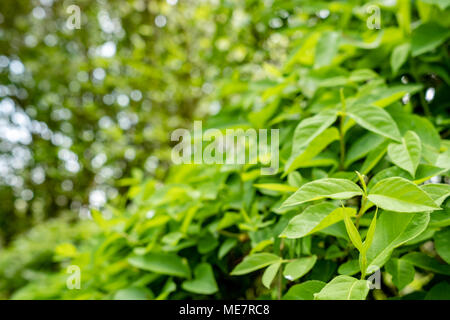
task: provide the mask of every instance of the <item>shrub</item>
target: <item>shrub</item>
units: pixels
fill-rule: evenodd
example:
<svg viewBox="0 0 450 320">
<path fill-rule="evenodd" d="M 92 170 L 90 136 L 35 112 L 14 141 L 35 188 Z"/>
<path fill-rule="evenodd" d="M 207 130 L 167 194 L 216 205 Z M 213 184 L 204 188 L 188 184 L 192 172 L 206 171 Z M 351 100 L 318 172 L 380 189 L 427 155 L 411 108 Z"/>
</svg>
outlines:
<svg viewBox="0 0 450 320">
<path fill-rule="evenodd" d="M 398 1 L 398 7 L 383 7 L 387 12 L 381 30 L 366 30 L 361 8 L 342 3 L 306 5 L 306 16 L 298 15 L 298 25 L 286 29 L 290 52 L 275 63 L 265 63 L 263 78 L 251 73 L 244 67 L 228 78 L 220 79 L 218 97 L 224 106 L 218 114 L 208 119 L 206 128 L 280 128 L 280 169 L 275 175 L 261 175 L 261 164 L 229 165 L 188 164 L 173 166 L 163 182 L 137 174 L 132 178 L 122 180 L 120 185 L 129 187 L 116 203 L 102 211 L 92 210 L 92 217 L 100 230 L 90 241 L 77 245 L 64 244 L 56 246 L 53 258 L 60 261 L 60 272 L 44 278 L 35 279 L 13 294 L 11 298 L 158 299 L 213 298 L 218 299 L 388 299 L 449 299 L 450 256 L 448 243 L 450 226 L 449 177 L 450 141 L 445 139 L 448 135 L 448 50 L 448 26 L 439 24 L 448 10 L 426 1 L 410 11 L 409 1 Z M 67 290 L 66 285 L 66 268 L 70 265 L 80 266 L 82 283 L 80 290 Z M 320 23 L 314 15 L 318 8 L 329 10 L 331 17 Z M 373 279 L 377 289 L 369 290 L 367 278 Z M 410 20 L 416 20 L 412 29 Z"/>
</svg>

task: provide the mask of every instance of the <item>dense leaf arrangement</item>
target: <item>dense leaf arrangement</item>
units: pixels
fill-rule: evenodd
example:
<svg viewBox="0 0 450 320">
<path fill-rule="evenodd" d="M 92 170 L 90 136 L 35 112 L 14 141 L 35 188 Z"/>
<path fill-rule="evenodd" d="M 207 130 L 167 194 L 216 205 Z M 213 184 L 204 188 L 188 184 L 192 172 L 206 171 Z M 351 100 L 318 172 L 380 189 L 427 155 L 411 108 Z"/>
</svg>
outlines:
<svg viewBox="0 0 450 320">
<path fill-rule="evenodd" d="M 273 176 L 261 175 L 260 165 L 185 165 L 173 166 L 164 182 L 145 178 L 138 173 L 120 183 L 130 187 L 118 205 L 109 206 L 102 212 L 92 209 L 92 217 L 100 230 L 82 240 L 58 242 L 50 256 L 51 266 L 43 270 L 30 263 L 20 265 L 13 271 L 0 270 L 0 280 L 16 277 L 29 284 L 0 288 L 15 298 L 152 299 L 212 298 L 319 299 L 450 299 L 450 202 L 446 200 L 449 195 L 450 141 L 445 139 L 448 135 L 448 96 L 449 92 L 448 25 L 441 17 L 448 16 L 448 6 L 445 1 L 420 1 L 412 8 L 409 1 L 397 1 L 397 7 L 383 7 L 382 30 L 368 30 L 358 10 L 341 2 L 305 6 L 307 19 L 318 9 L 329 9 L 330 16 L 324 22 L 303 20 L 285 31 L 292 40 L 288 54 L 278 64 L 265 64 L 266 78 L 258 81 L 237 70 L 235 76 L 221 81 L 219 96 L 224 106 L 221 112 L 208 120 L 208 126 L 216 128 L 280 128 L 280 170 Z M 66 267 L 77 264 L 81 270 L 81 290 L 66 289 Z M 370 289 L 368 279 L 380 279 L 380 287 Z M 430 86 L 434 88 L 434 100 L 424 94 Z M 10 251 L 26 250 L 16 243 Z"/>
</svg>

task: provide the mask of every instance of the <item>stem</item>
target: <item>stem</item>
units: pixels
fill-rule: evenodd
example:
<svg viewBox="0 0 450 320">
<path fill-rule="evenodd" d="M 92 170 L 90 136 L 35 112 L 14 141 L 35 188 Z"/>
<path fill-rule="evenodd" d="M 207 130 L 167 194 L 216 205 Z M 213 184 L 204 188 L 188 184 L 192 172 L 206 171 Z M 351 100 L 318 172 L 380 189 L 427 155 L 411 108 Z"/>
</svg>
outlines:
<svg viewBox="0 0 450 320">
<path fill-rule="evenodd" d="M 343 90 L 341 87 L 340 93 L 341 99 L 342 109 L 340 117 L 340 125 L 339 129 L 340 139 L 340 170 L 344 170 L 345 168 L 344 162 L 345 160 L 345 142 L 344 138 L 345 134 L 344 130 L 345 118 L 346 107 L 345 100 L 343 92 Z"/>
<path fill-rule="evenodd" d="M 363 256 L 362 254 L 361 261 L 361 280 L 364 280 L 366 275 L 366 272 L 367 260 L 365 252 Z"/>
<path fill-rule="evenodd" d="M 278 278 L 278 300 L 281 300 L 282 290 L 282 271 L 283 265 L 281 265 L 279 269 Z M 280 242 L 280 256 L 283 257 L 282 252 L 284 248 L 284 238 L 282 238 Z"/>
<path fill-rule="evenodd" d="M 344 170 L 345 152 L 345 147 L 344 136 L 342 127 L 343 127 L 342 123 L 344 122 L 343 118 L 345 117 L 341 116 L 340 136 L 340 170 Z"/>
<path fill-rule="evenodd" d="M 278 300 L 281 300 L 282 291 L 281 287 L 282 289 L 282 266 L 280 266 L 280 269 L 278 275 Z"/>
<path fill-rule="evenodd" d="M 356 220 L 355 223 L 356 229 L 359 229 L 360 218 L 361 218 L 365 211 L 365 206 L 367 202 L 367 198 L 366 195 L 363 195 L 361 202 L 361 205 L 359 210 L 356 216 Z"/>
</svg>

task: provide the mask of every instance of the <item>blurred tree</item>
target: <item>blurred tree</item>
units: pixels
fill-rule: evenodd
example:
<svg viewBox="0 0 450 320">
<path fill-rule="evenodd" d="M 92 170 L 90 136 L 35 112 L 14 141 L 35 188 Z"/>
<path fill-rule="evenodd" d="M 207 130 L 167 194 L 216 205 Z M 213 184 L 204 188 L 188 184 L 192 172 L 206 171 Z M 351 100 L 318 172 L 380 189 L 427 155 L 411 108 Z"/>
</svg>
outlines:
<svg viewBox="0 0 450 320">
<path fill-rule="evenodd" d="M 144 173 L 160 179 L 164 177 L 170 154 L 170 132 L 176 127 L 189 127 L 192 117 L 201 117 L 219 112 L 220 103 L 209 98 L 214 91 L 214 80 L 230 76 L 234 66 L 244 65 L 244 72 L 237 77 L 260 72 L 262 62 L 268 60 L 276 61 L 287 42 L 280 35 L 270 38 L 271 32 L 281 27 L 287 20 L 287 10 L 258 1 L 148 1 L 140 0 L 118 1 L 91 1 L 19 0 L 0 2 L 0 184 L 8 201 L 3 202 L 0 214 L 0 240 L 7 241 L 16 233 L 44 219 L 62 213 L 88 215 L 88 206 L 100 207 L 108 198 L 111 202 L 121 190 L 116 180 L 130 175 L 134 167 L 137 175 Z M 81 15 L 80 29 L 69 29 L 67 22 L 74 12 L 67 9 L 72 5 L 79 6 Z"/>
</svg>

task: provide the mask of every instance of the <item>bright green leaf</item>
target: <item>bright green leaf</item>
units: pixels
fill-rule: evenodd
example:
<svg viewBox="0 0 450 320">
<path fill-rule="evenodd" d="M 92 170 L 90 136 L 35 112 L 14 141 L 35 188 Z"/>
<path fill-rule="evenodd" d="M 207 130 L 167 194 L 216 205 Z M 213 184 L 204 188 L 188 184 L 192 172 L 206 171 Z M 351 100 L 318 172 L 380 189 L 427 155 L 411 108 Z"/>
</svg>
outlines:
<svg viewBox="0 0 450 320">
<path fill-rule="evenodd" d="M 315 294 L 315 300 L 365 300 L 365 299 L 369 291 L 368 281 L 364 280 L 359 280 L 355 278 L 345 275 L 341 275 L 336 277 L 323 288 L 319 293 Z"/>
<path fill-rule="evenodd" d="M 391 67 L 393 74 L 397 74 L 397 73 L 400 68 L 406 61 L 408 57 L 410 50 L 411 47 L 409 43 L 405 43 L 395 47 L 393 51 L 392 51 L 390 63 L 391 63 Z"/>
<path fill-rule="evenodd" d="M 298 188 L 283 184 L 269 183 L 265 183 L 267 184 L 254 184 L 254 188 L 255 187 L 259 189 L 263 189 L 273 191 L 277 191 L 283 193 L 290 193 L 294 192 L 299 189 Z"/>
<path fill-rule="evenodd" d="M 400 144 L 393 143 L 388 146 L 388 154 L 393 163 L 399 167 L 407 171 L 414 177 L 417 168 L 421 157 L 422 147 L 420 139 L 413 131 L 408 131 L 402 139 L 402 143 Z"/>
<path fill-rule="evenodd" d="M 153 296 L 152 292 L 145 288 L 137 287 L 129 287 L 120 290 L 116 292 L 114 296 L 114 300 L 149 300 L 153 298 Z"/>
<path fill-rule="evenodd" d="M 282 207 L 292 206 L 306 202 L 325 198 L 338 199 L 347 199 L 358 195 L 362 195 L 362 191 L 356 184 L 349 180 L 332 178 L 326 178 L 307 183 L 302 186 L 282 204 Z"/>
<path fill-rule="evenodd" d="M 316 137 L 307 145 L 305 145 L 296 150 L 296 153 L 293 153 L 286 163 L 285 169 L 285 173 L 290 173 L 294 170 L 298 168 L 310 166 L 310 162 L 314 160 L 313 158 L 319 154 L 331 143 L 339 139 L 339 133 L 337 129 L 333 127 L 327 129 L 321 133 Z"/>
<path fill-rule="evenodd" d="M 236 266 L 231 273 L 231 275 L 241 275 L 246 274 L 265 267 L 274 263 L 280 262 L 282 260 L 279 256 L 269 253 L 257 253 L 245 257 L 243 261 Z"/>
<path fill-rule="evenodd" d="M 182 259 L 176 255 L 172 254 L 160 253 L 150 253 L 143 256 L 133 256 L 128 259 L 128 261 L 131 265 L 140 269 L 162 274 L 175 276 L 188 278 L 190 275 L 190 270 L 188 265 L 184 263 Z"/>
<path fill-rule="evenodd" d="M 363 246 L 361 237 L 358 231 L 352 221 L 349 215 L 344 215 L 344 220 L 347 233 L 351 241 L 356 248 L 361 252 L 363 251 Z"/>
<path fill-rule="evenodd" d="M 413 183 L 403 178 L 397 177 L 392 177 L 379 181 L 369 192 L 368 199 L 379 207 L 387 210 L 399 212 L 417 212 L 438 210 L 440 209 L 431 198 L 430 196 Z"/>
<path fill-rule="evenodd" d="M 269 289 L 270 289 L 271 284 L 277 273 L 281 265 L 281 262 L 277 262 L 267 267 L 263 274 L 262 278 L 262 282 L 265 287 Z"/>
<path fill-rule="evenodd" d="M 237 244 L 238 240 L 235 238 L 229 238 L 225 240 L 220 247 L 218 253 L 218 258 L 221 259 Z"/>
<path fill-rule="evenodd" d="M 326 284 L 325 282 L 314 280 L 310 280 L 293 286 L 289 288 L 288 292 L 283 296 L 282 300 L 314 300 L 314 294 L 319 292 Z"/>
<path fill-rule="evenodd" d="M 300 238 L 312 234 L 321 230 L 344 219 L 344 210 L 350 216 L 355 216 L 356 210 L 352 208 L 335 208 L 336 205 L 326 202 L 309 206 L 300 214 L 291 219 L 289 223 L 281 235 L 291 239 Z"/>
<path fill-rule="evenodd" d="M 337 52 L 339 44 L 339 40 L 340 38 L 338 32 L 328 31 L 323 33 L 318 42 L 316 46 L 314 65 L 314 68 L 319 68 L 330 65 L 333 59 Z"/>
<path fill-rule="evenodd" d="M 313 256 L 296 259 L 286 264 L 285 268 L 284 269 L 283 276 L 287 279 L 291 281 L 294 281 L 300 278 L 310 271 L 313 267 L 317 260 L 317 258 L 314 254 Z"/>
<path fill-rule="evenodd" d="M 440 206 L 450 194 L 450 185 L 446 184 L 427 184 L 419 187 L 424 191 L 433 199 L 436 204 Z"/>
<path fill-rule="evenodd" d="M 382 108 L 369 105 L 361 105 L 357 104 L 359 105 L 354 105 L 348 110 L 346 114 L 351 118 L 356 121 L 359 125 L 368 130 L 388 138 L 398 141 L 402 140 L 401 139 L 400 133 L 395 122 L 389 114 Z"/>
<path fill-rule="evenodd" d="M 377 225 L 372 243 L 370 247 L 367 251 L 368 269 L 381 268 L 386 262 L 388 260 L 394 249 L 415 238 L 423 232 L 426 228 L 430 219 L 430 213 L 401 213 L 385 211 L 381 213 L 377 221 Z"/>
<path fill-rule="evenodd" d="M 421 24 L 417 29 L 413 30 L 412 37 L 412 43 L 411 48 L 413 58 L 414 57 L 433 50 L 445 41 L 450 35 L 449 29 L 440 25 L 435 22 L 429 22 L 431 23 Z"/>
<path fill-rule="evenodd" d="M 336 112 L 331 110 L 322 112 L 312 117 L 307 118 L 301 121 L 296 128 L 294 133 L 292 154 L 297 154 L 301 147 L 307 145 L 315 138 L 332 124 L 335 122 L 337 117 Z"/>
<path fill-rule="evenodd" d="M 194 279 L 190 280 L 187 280 L 182 283 L 182 288 L 187 291 L 195 293 L 200 294 L 208 295 L 213 294 L 218 291 L 216 280 L 215 281 L 213 270 L 210 264 L 206 263 L 201 263 L 196 266 L 194 273 Z"/>
<path fill-rule="evenodd" d="M 377 216 L 378 208 L 377 208 L 368 230 L 366 236 L 365 240 L 363 244 L 363 249 L 365 253 L 371 245 L 374 237 L 374 235 L 376 228 Z"/>
</svg>

